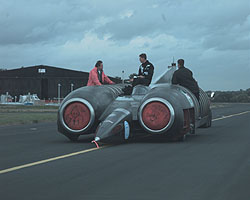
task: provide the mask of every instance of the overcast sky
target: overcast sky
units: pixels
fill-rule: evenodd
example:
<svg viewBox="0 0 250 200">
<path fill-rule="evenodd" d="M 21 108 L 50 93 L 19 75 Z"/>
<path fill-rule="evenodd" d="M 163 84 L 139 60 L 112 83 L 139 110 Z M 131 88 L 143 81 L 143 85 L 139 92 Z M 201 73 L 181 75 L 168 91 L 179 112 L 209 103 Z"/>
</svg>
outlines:
<svg viewBox="0 0 250 200">
<path fill-rule="evenodd" d="M 155 66 L 154 78 L 160 75 L 172 61 L 173 57 L 185 59 L 185 65 L 192 70 L 201 87 L 206 90 L 234 90 L 250 88 L 250 0 L 244 0 L 147 0 L 93 0 L 0 0 L 0 68 L 10 69 L 41 64 L 85 71 L 91 70 L 97 60 L 101 59 L 104 63 L 104 71 L 107 75 L 116 76 L 121 76 L 121 71 L 125 70 L 126 77 L 130 74 L 138 71 L 139 62 L 138 55 L 143 52 L 147 53 L 149 59 Z"/>
</svg>

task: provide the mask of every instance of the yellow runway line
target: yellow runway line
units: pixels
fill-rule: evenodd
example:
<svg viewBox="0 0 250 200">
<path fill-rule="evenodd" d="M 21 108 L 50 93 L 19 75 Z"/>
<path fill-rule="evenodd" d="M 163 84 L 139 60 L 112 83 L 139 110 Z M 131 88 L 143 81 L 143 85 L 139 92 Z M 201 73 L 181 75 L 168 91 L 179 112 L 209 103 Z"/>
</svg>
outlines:
<svg viewBox="0 0 250 200">
<path fill-rule="evenodd" d="M 225 116 L 218 118 L 212 120 L 212 121 L 216 121 L 224 119 L 229 118 L 236 116 L 242 115 L 245 114 L 250 113 L 250 111 L 247 111 L 239 113 L 226 116 Z"/>
<path fill-rule="evenodd" d="M 25 168 L 38 165 L 54 161 L 70 157 L 86 153 L 97 150 L 104 148 L 105 147 L 102 147 L 98 148 L 93 148 L 80 151 L 72 153 L 59 156 L 43 160 L 35 162 L 22 165 L 6 169 L 2 170 L 0 170 L 0 174 L 3 174 L 14 171 Z"/>
<path fill-rule="evenodd" d="M 80 151 L 55 157 L 39 161 L 22 165 L 6 169 L 2 170 L 0 170 L 0 174 L 4 174 L 10 172 L 25 168 L 34 166 L 50 162 L 66 158 L 82 154 L 97 150 L 107 147 L 108 146 L 102 146 L 104 147 L 97 148 L 93 148 Z M 243 112 L 226 116 L 225 116 L 211 120 L 214 121 L 222 120 L 224 119 L 245 114 L 250 113 L 250 111 L 247 111 Z M 147 137 L 146 135 L 145 137 Z"/>
</svg>

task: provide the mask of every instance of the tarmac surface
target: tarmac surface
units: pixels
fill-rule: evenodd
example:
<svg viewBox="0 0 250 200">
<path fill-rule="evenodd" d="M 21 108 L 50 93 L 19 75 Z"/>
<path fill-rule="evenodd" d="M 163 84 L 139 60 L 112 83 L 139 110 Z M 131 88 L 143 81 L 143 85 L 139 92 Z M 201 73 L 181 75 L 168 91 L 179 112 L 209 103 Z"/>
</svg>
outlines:
<svg viewBox="0 0 250 200">
<path fill-rule="evenodd" d="M 243 200 L 250 200 L 250 104 L 225 104 L 212 108 L 213 118 L 212 128 L 197 130 L 195 135 L 188 135 L 184 142 L 170 142 L 150 137 L 140 137 L 129 143 L 113 146 L 108 146 L 98 149 L 91 143 L 92 137 L 81 137 L 78 143 L 72 143 L 65 137 L 57 132 L 56 123 L 43 123 L 27 125 L 5 126 L 0 126 L 0 199 L 5 200 L 26 199 L 75 199 L 91 199 L 139 199 L 143 200 L 147 199 L 194 200 L 232 200 L 236 199 Z"/>
</svg>

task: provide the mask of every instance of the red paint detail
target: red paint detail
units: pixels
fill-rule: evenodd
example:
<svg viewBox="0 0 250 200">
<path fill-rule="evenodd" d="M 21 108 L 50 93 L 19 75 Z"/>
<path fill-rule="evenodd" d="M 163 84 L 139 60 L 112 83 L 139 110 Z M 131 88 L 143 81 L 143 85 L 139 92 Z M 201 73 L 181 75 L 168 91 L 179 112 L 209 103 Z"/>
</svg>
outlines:
<svg viewBox="0 0 250 200">
<path fill-rule="evenodd" d="M 91 116 L 89 108 L 84 104 L 79 102 L 72 102 L 65 108 L 63 118 L 64 116 L 64 121 L 68 127 L 74 130 L 80 130 L 86 127 L 90 121 L 90 118 Z"/>
<path fill-rule="evenodd" d="M 143 108 L 142 115 L 142 120 L 147 127 L 152 130 L 160 130 L 166 127 L 170 121 L 171 114 L 169 108 L 164 104 L 160 102 L 154 101 L 149 103 Z"/>
<path fill-rule="evenodd" d="M 93 139 L 92 143 L 96 143 L 95 144 L 98 149 L 99 147 L 98 143 L 94 140 Z"/>
</svg>

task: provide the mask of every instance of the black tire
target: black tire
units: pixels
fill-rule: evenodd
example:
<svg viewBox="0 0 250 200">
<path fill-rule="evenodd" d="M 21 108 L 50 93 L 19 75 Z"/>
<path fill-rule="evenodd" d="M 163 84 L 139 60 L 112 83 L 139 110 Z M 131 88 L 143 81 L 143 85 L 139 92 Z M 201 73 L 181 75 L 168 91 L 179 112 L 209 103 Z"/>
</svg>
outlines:
<svg viewBox="0 0 250 200">
<path fill-rule="evenodd" d="M 186 137 L 186 133 L 185 135 L 177 135 L 167 136 L 166 138 L 168 142 L 181 142 L 185 141 Z"/>
<path fill-rule="evenodd" d="M 66 136 L 69 140 L 73 142 L 77 142 L 80 135 L 73 135 L 67 134 Z"/>
<path fill-rule="evenodd" d="M 195 124 L 190 124 L 190 134 L 195 134 L 196 133 Z"/>
<path fill-rule="evenodd" d="M 208 128 L 212 126 L 212 113 L 210 109 L 208 116 L 208 119 L 206 123 L 202 126 L 200 127 L 204 128 Z"/>
<path fill-rule="evenodd" d="M 179 136 L 177 140 L 179 142 L 184 142 L 186 139 L 186 133 L 185 135 Z"/>
</svg>

